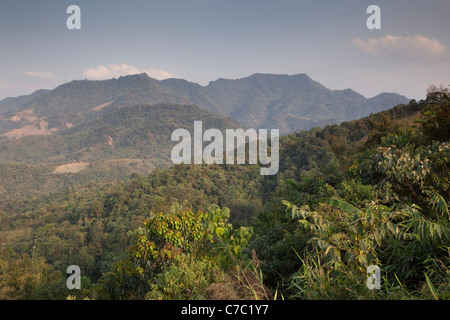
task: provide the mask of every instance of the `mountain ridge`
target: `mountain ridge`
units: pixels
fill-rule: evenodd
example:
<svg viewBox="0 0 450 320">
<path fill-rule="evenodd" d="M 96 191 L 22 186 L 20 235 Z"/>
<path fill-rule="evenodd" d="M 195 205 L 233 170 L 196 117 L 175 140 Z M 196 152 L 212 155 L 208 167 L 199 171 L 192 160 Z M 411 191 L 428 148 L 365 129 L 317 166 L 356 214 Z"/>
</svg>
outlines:
<svg viewBox="0 0 450 320">
<path fill-rule="evenodd" d="M 291 75 L 281 74 L 258 73 L 239 79 L 229 79 L 219 78 L 205 86 L 182 79 L 156 80 L 143 73 L 105 80 L 75 80 L 61 85 L 52 90 L 35 92 L 30 95 L 0 100 L 0 134 L 27 124 L 23 121 L 9 122 L 16 113 L 31 110 L 36 118 L 50 117 L 49 124 L 51 129 L 53 117 L 59 118 L 63 115 L 72 119 L 71 126 L 77 126 L 96 117 L 101 110 L 141 104 L 192 104 L 211 112 L 232 118 L 244 127 L 265 128 L 279 128 L 282 135 L 326 125 L 355 119 L 390 108 L 396 105 L 409 103 L 407 98 L 395 93 L 381 93 L 371 98 L 366 98 L 352 89 L 330 90 L 304 73 Z M 64 127 L 60 122 L 59 127 Z"/>
</svg>

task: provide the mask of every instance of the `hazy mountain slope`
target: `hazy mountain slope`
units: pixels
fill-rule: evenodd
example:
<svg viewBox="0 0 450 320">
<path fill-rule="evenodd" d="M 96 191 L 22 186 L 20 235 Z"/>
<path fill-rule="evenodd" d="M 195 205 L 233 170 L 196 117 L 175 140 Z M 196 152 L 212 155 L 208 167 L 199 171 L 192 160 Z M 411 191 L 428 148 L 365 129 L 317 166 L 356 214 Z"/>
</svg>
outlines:
<svg viewBox="0 0 450 320">
<path fill-rule="evenodd" d="M 32 94 L 15 97 L 9 97 L 4 99 L 0 101 L 0 116 L 5 114 L 12 113 L 20 111 L 21 107 L 27 103 L 31 100 L 43 94 L 49 93 L 51 91 L 42 89 L 34 92 Z"/>
<path fill-rule="evenodd" d="M 210 96 L 222 106 L 223 114 L 229 115 L 247 127 L 270 128 L 279 128 L 282 134 L 286 134 L 319 126 L 356 119 L 394 106 L 403 103 L 407 103 L 408 99 L 397 94 L 384 93 L 381 97 L 368 99 L 350 89 L 344 90 L 331 90 L 314 81 L 305 74 L 300 74 L 291 76 L 285 75 L 256 74 L 249 77 L 237 80 L 228 80 L 220 79 L 209 84 L 206 88 Z"/>
<path fill-rule="evenodd" d="M 407 98 L 393 93 L 384 93 L 372 98 L 368 99 L 350 89 L 342 90 L 331 90 L 318 83 L 305 74 L 291 75 L 255 74 L 248 77 L 235 80 L 219 79 L 210 83 L 205 87 L 184 80 L 174 79 L 165 80 L 160 82 L 164 87 L 174 90 L 175 94 L 180 95 L 183 99 L 188 100 L 213 112 L 231 117 L 246 127 L 265 128 L 279 128 L 282 134 L 286 134 L 311 128 L 355 119 L 390 108 L 396 105 L 409 102 Z"/>
<path fill-rule="evenodd" d="M 358 118 L 408 102 L 406 98 L 397 94 L 387 93 L 368 99 L 350 89 L 344 90 L 330 90 L 304 74 L 292 75 L 255 74 L 245 78 L 234 80 L 218 79 L 205 86 L 179 79 L 171 79 L 158 81 L 145 74 L 141 74 L 100 81 L 74 81 L 62 85 L 50 91 L 33 96 L 0 101 L 0 105 L 5 110 L 30 113 L 36 118 L 35 123 L 45 117 L 49 129 L 55 128 L 61 131 L 73 126 L 78 126 L 96 117 L 107 109 L 116 108 L 138 104 L 156 104 L 160 103 L 193 104 L 215 113 L 231 117 L 245 127 L 262 128 L 279 128 L 282 134 L 288 134 L 297 131 Z M 24 118 L 19 121 L 10 120 L 17 115 L 11 113 L 0 119 L 0 135 L 29 124 Z"/>
<path fill-rule="evenodd" d="M 59 86 L 47 94 L 36 98 L 23 105 L 22 109 L 30 109 L 34 110 L 35 114 L 40 117 L 71 112 L 87 112 L 103 104 L 108 103 L 112 105 L 133 105 L 137 104 L 178 103 L 182 101 L 170 93 L 164 92 L 158 81 L 151 78 L 145 74 L 141 74 L 101 81 L 73 81 Z"/>
</svg>

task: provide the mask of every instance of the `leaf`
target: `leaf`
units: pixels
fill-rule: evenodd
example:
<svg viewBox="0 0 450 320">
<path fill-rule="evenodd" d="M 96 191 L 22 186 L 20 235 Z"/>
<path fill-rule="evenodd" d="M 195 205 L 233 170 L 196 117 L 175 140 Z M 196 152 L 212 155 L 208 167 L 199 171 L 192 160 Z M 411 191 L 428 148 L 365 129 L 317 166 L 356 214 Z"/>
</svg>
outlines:
<svg viewBox="0 0 450 320">
<path fill-rule="evenodd" d="M 357 214 L 361 213 L 361 210 L 346 202 L 342 200 L 334 198 L 327 198 L 320 201 L 323 203 L 334 207 L 350 213 Z"/>
<path fill-rule="evenodd" d="M 331 245 L 329 246 L 328 247 L 325 252 L 325 255 L 327 255 L 331 249 L 335 249 L 335 247 Z"/>
<path fill-rule="evenodd" d="M 221 237 L 224 233 L 224 229 L 221 227 L 217 227 L 215 231 L 218 237 Z"/>
<path fill-rule="evenodd" d="M 445 200 L 440 194 L 436 193 L 433 197 L 432 200 L 432 204 L 435 209 L 444 216 L 448 216 L 450 221 L 450 216 L 447 202 Z"/>
<path fill-rule="evenodd" d="M 382 243 L 382 234 L 380 232 L 376 231 L 374 231 L 373 234 L 375 240 L 378 245 L 381 245 Z"/>
<path fill-rule="evenodd" d="M 435 292 L 435 291 L 434 287 L 429 278 L 428 275 L 425 274 L 426 281 L 431 292 L 435 300 L 439 300 Z"/>
</svg>

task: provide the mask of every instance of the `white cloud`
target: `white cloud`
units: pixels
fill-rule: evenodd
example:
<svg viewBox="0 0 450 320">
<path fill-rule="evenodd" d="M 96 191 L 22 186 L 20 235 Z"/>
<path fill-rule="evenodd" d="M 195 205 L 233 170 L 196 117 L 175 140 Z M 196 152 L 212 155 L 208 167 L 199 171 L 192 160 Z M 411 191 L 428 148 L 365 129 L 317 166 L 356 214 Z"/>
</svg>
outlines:
<svg viewBox="0 0 450 320">
<path fill-rule="evenodd" d="M 55 74 L 51 73 L 42 72 L 36 71 L 25 71 L 24 74 L 29 77 L 35 78 L 50 79 L 56 79 L 57 77 Z"/>
<path fill-rule="evenodd" d="M 167 71 L 158 69 L 150 68 L 151 69 L 143 70 L 143 72 L 147 73 L 150 77 L 158 80 L 162 80 L 172 78 L 177 78 L 179 77 Z"/>
<path fill-rule="evenodd" d="M 353 39 L 353 44 L 362 50 L 370 54 L 378 55 L 382 55 L 390 57 L 397 57 L 402 58 L 406 57 L 411 58 L 437 58 L 443 56 L 447 50 L 437 39 L 431 39 L 421 35 L 408 36 L 404 37 L 400 36 L 387 35 L 378 39 L 370 38 L 366 41 L 359 38 Z"/>
<path fill-rule="evenodd" d="M 147 73 L 149 76 L 158 80 L 161 80 L 169 78 L 176 78 L 176 76 L 168 71 L 156 69 L 152 68 L 147 70 L 141 70 L 134 66 L 123 63 L 124 64 L 116 65 L 112 64 L 107 66 L 100 65 L 95 68 L 90 68 L 84 71 L 83 74 L 87 79 L 96 80 L 103 80 L 107 79 L 116 78 L 123 76 L 143 73 Z"/>
<path fill-rule="evenodd" d="M 106 66 L 100 65 L 95 68 L 90 68 L 84 71 L 83 74 L 86 78 L 94 80 L 101 80 L 113 78 L 140 73 L 139 69 L 133 66 L 130 66 L 126 64 L 122 64 L 120 65 L 112 65 Z"/>
</svg>

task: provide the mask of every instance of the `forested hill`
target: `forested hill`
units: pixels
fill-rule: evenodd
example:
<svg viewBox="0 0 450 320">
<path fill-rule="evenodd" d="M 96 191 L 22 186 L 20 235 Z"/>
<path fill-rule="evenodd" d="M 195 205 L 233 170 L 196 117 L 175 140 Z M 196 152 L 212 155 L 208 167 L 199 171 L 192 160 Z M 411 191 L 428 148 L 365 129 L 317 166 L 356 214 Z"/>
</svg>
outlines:
<svg viewBox="0 0 450 320">
<path fill-rule="evenodd" d="M 99 81 L 72 81 L 49 91 L 40 91 L 28 96 L 6 99 L 0 102 L 0 135 L 43 120 L 49 123 L 48 130 L 63 131 L 69 127 L 78 126 L 92 119 L 108 109 L 141 104 L 195 104 L 202 108 L 232 118 L 246 128 L 278 128 L 283 135 L 320 126 L 356 119 L 409 101 L 404 97 L 393 93 L 384 93 L 368 99 L 352 90 L 331 90 L 318 83 L 305 74 L 292 75 L 256 74 L 245 78 L 234 80 L 219 79 L 204 86 L 181 79 L 171 79 L 160 81 L 150 78 L 146 73 Z"/>
<path fill-rule="evenodd" d="M 49 194 L 63 188 L 98 181 L 127 180 L 131 174 L 147 175 L 155 168 L 171 165 L 171 151 L 176 143 L 171 141 L 172 132 L 176 129 L 183 128 L 193 132 L 194 121 L 201 120 L 206 128 L 216 128 L 220 130 L 239 128 L 239 124 L 229 118 L 214 114 L 192 105 L 176 105 L 162 104 L 158 105 L 140 105 L 110 110 L 83 124 L 57 134 L 33 135 L 22 137 L 18 139 L 0 139 L 0 208 L 24 197 L 31 198 Z"/>
<path fill-rule="evenodd" d="M 450 299 L 450 263 L 448 245 L 450 241 L 449 189 L 450 127 L 450 101 L 448 89 L 432 88 L 424 101 L 416 101 L 361 119 L 289 135 L 281 139 L 280 171 L 276 176 L 266 177 L 259 175 L 259 166 L 233 165 L 177 165 L 128 182 L 113 185 L 101 183 L 67 189 L 44 200 L 26 201 L 0 211 L 1 238 L 0 265 L 0 298 L 93 299 L 270 299 L 275 297 L 289 299 Z M 65 286 L 66 266 L 78 264 L 82 271 L 82 290 L 70 291 Z M 368 265 L 378 265 L 383 276 L 380 290 L 372 290 L 366 286 Z"/>
</svg>

